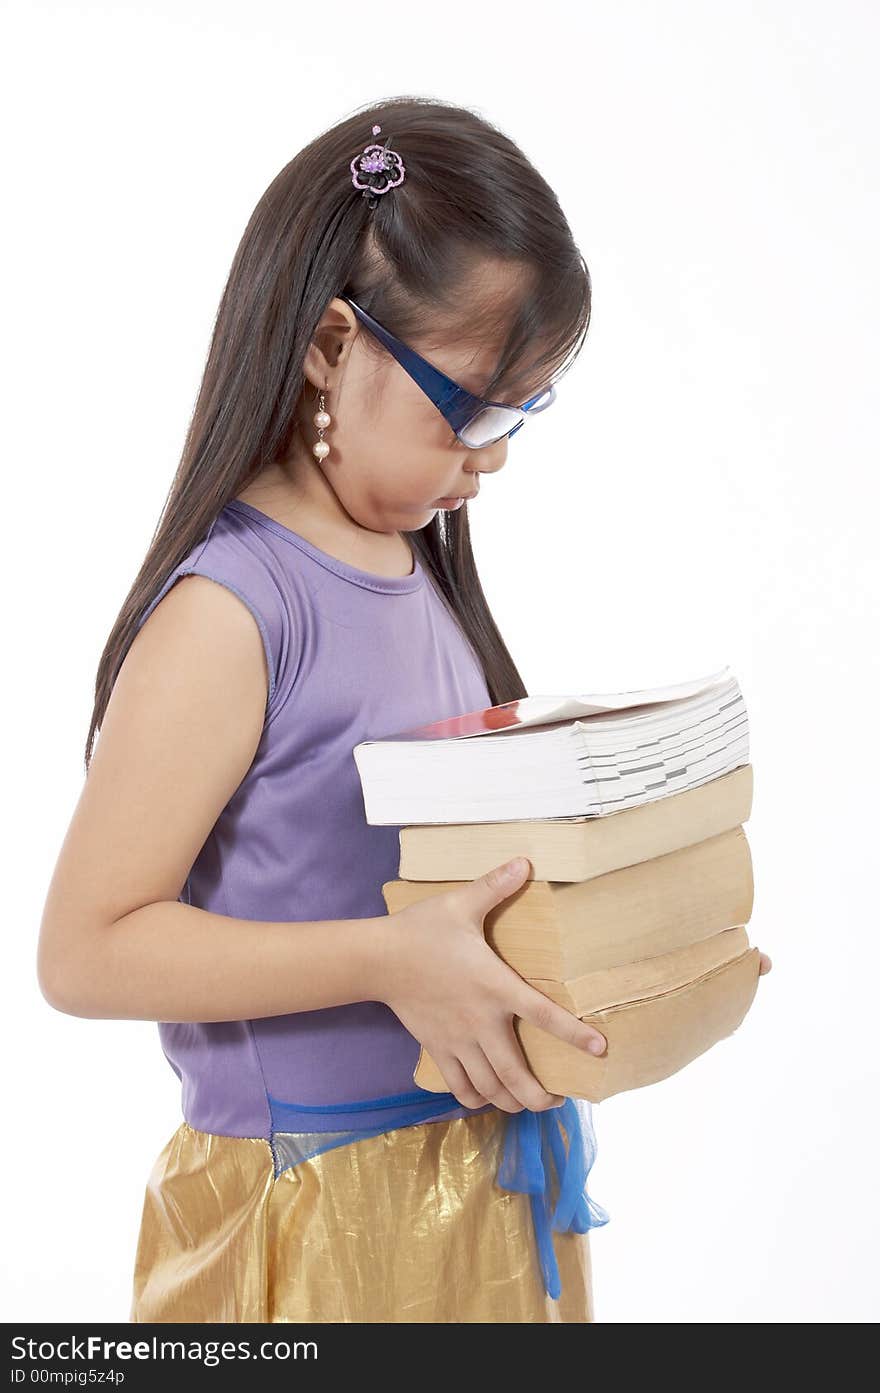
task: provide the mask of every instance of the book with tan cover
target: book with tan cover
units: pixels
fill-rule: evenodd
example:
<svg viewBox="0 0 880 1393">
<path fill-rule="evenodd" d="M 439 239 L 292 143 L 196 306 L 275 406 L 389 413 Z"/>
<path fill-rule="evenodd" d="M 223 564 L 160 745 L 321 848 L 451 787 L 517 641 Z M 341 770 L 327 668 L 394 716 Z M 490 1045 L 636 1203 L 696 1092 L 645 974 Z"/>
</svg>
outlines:
<svg viewBox="0 0 880 1393">
<path fill-rule="evenodd" d="M 604 968 L 611 968 L 698 942 L 723 929 L 748 922 L 753 908 L 754 886 L 750 852 L 744 829 L 737 827 L 706 840 L 581 882 L 552 882 L 531 878 L 483 918 L 486 942 L 523 977 L 561 981 Z M 382 884 L 383 897 L 390 913 L 463 883 L 395 880 Z"/>
<path fill-rule="evenodd" d="M 734 925 L 699 941 L 665 953 L 622 963 L 617 966 L 584 973 L 578 977 L 563 982 L 531 978 L 532 985 L 580 1017 L 603 1010 L 637 1001 L 661 991 L 673 990 L 695 980 L 736 956 L 750 945 L 745 925 Z"/>
<path fill-rule="evenodd" d="M 667 956 L 660 970 L 649 969 L 640 982 L 631 964 L 612 970 L 619 975 L 615 986 L 610 972 L 602 972 L 593 988 L 582 982 L 576 987 L 581 1000 L 606 1002 L 580 1017 L 601 1031 L 608 1043 L 603 1056 L 595 1056 L 515 1016 L 514 1029 L 530 1070 L 548 1091 L 598 1102 L 618 1092 L 641 1088 L 671 1076 L 738 1028 L 754 1000 L 759 977 L 760 949 L 748 946 L 744 926 L 735 926 L 714 936 L 718 940 L 716 962 L 692 975 L 694 945 Z M 422 1044 L 413 1077 L 414 1083 L 427 1091 L 444 1092 L 449 1088 L 436 1063 Z"/>
<path fill-rule="evenodd" d="M 634 807 L 601 816 L 477 823 L 425 824 L 401 826 L 399 876 L 406 881 L 471 880 L 521 853 L 529 858 L 535 880 L 558 881 L 581 881 L 700 842 L 745 823 L 750 817 L 753 797 L 753 766 L 748 762 L 708 782 Z"/>
</svg>

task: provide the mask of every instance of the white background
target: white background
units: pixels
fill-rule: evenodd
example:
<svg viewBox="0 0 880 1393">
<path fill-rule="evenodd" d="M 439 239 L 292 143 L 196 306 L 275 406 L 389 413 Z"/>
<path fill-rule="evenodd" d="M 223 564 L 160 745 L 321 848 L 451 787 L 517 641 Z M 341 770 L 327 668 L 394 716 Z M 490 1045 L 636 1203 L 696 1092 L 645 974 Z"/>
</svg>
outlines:
<svg viewBox="0 0 880 1393">
<path fill-rule="evenodd" d="M 82 758 L 99 652 L 147 546 L 179 457 L 225 275 L 254 203 L 276 173 L 313 135 L 367 101 L 408 92 L 469 104 L 515 139 L 555 188 L 594 278 L 594 318 L 586 346 L 550 415 L 512 441 L 506 468 L 485 483 L 471 514 L 482 584 L 530 691 L 551 693 L 653 686 L 733 666 L 749 707 L 756 798 L 748 827 L 757 887 L 749 937 L 775 960 L 742 1029 L 672 1079 L 594 1107 L 599 1153 L 588 1188 L 612 1216 L 591 1238 L 599 1322 L 866 1322 L 877 1318 L 876 810 L 878 410 L 877 9 L 867 3 L 699 3 L 461 4 L 337 4 L 317 11 L 284 3 L 29 3 L 4 5 L 4 380 L 9 391 L 4 477 L 7 850 L 4 1094 L 4 1320 L 126 1320 L 143 1189 L 154 1159 L 180 1120 L 179 1089 L 150 1022 L 88 1021 L 53 1012 L 38 991 L 34 958 L 44 895 L 83 777 Z"/>
</svg>

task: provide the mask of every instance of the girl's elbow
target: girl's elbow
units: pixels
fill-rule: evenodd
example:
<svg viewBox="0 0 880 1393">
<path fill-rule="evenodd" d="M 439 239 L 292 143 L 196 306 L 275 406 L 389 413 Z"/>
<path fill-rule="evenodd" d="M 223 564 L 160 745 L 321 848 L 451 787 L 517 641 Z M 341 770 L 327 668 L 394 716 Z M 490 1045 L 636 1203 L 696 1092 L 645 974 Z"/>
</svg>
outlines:
<svg viewBox="0 0 880 1393">
<path fill-rule="evenodd" d="M 38 965 L 37 977 L 39 988 L 44 999 L 53 1009 L 61 1013 L 76 1016 L 84 1016 L 88 1014 L 84 1007 L 83 999 L 70 972 L 58 969 L 54 964 L 47 964 L 41 961 Z"/>
<path fill-rule="evenodd" d="M 67 951 L 60 953 L 49 946 L 48 937 L 44 932 L 38 949 L 37 960 L 37 980 L 40 991 L 47 1004 L 60 1013 L 80 1017 L 92 1017 L 87 974 L 68 945 Z"/>
</svg>

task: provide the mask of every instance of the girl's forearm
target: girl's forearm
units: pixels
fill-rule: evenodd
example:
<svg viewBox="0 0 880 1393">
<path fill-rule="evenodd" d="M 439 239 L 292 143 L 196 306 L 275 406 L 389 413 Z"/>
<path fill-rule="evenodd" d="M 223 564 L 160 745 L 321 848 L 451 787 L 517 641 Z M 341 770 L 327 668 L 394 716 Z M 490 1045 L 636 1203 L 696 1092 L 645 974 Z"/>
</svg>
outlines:
<svg viewBox="0 0 880 1393">
<path fill-rule="evenodd" d="M 323 921 L 275 922 L 235 919 L 176 901 L 150 903 L 81 938 L 75 952 L 69 939 L 66 972 L 53 974 L 58 988 L 48 997 L 58 1010 L 81 1017 L 205 1022 L 256 1018 L 379 999 L 383 954 L 391 916 Z"/>
</svg>

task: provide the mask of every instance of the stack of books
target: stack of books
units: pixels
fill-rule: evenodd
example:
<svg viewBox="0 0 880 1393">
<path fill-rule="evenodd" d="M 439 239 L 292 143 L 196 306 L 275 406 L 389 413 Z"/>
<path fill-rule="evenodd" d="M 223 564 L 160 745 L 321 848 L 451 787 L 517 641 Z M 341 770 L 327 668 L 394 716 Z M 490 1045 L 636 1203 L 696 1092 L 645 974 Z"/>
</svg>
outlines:
<svg viewBox="0 0 880 1393">
<path fill-rule="evenodd" d="M 599 1029 L 609 1042 L 604 1055 L 594 1056 L 517 1017 L 513 1024 L 529 1067 L 547 1090 L 594 1101 L 661 1080 L 676 1072 L 739 1027 L 756 994 L 760 954 L 746 934 L 754 897 L 752 862 L 743 825 L 750 817 L 753 792 L 746 707 L 736 679 L 727 667 L 705 678 L 666 688 L 574 697 L 527 697 L 360 743 L 354 750 L 368 823 L 400 826 L 399 878 L 381 887 L 389 913 L 473 879 L 519 854 L 531 862 L 530 878 L 483 920 L 487 943 L 524 979 Z M 413 1083 L 431 1092 L 449 1087 L 432 1057 L 422 1047 Z"/>
</svg>

